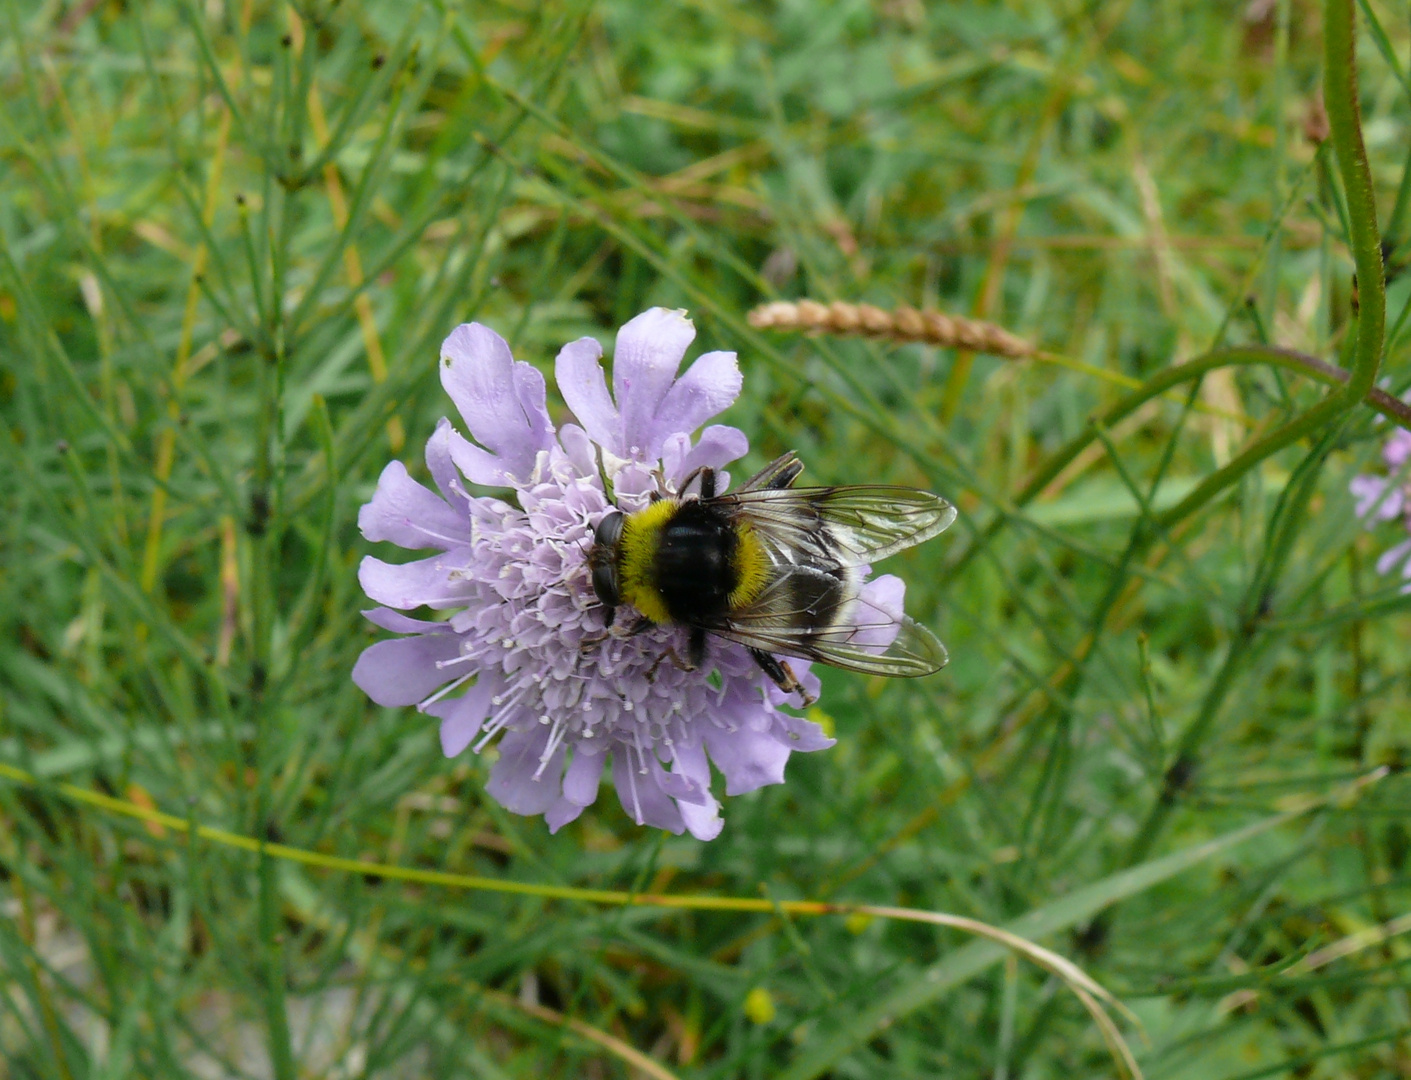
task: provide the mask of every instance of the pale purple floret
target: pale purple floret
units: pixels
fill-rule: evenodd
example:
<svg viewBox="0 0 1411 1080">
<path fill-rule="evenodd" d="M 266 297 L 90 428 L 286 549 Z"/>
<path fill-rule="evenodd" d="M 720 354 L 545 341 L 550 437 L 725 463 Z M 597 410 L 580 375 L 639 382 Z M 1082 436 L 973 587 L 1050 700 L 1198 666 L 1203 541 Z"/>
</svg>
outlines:
<svg viewBox="0 0 1411 1080">
<path fill-rule="evenodd" d="M 509 811 L 544 816 L 553 832 L 593 804 L 608 759 L 620 801 L 634 821 L 710 840 L 723 827 L 708 760 L 724 775 L 727 796 L 781 782 L 789 754 L 833 745 L 818 725 L 781 710 L 786 699 L 741 647 L 712 638 L 705 668 L 688 673 L 664 655 L 686 655 L 684 630 L 659 626 L 637 636 L 591 642 L 604 628 L 604 610 L 592 590 L 585 558 L 598 520 L 611 508 L 602 477 L 610 479 L 616 505 L 629 512 L 646 505 L 652 493 L 673 492 L 697 466 L 722 467 L 747 452 L 747 438 L 733 427 L 699 427 L 734 402 L 742 385 L 734 353 L 710 352 L 676 375 L 695 330 L 683 312 L 656 308 L 629 321 L 617 334 L 610 394 L 597 341 L 585 337 L 563 347 L 556 360 L 556 383 L 578 422 L 555 429 L 546 410 L 545 381 L 532 366 L 513 360 L 505 340 L 479 323 L 458 327 L 442 345 L 441 380 L 477 443 L 468 442 L 443 418 L 426 447 L 426 464 L 439 494 L 412 480 L 400 462 L 389 463 L 358 520 L 365 538 L 438 553 L 400 566 L 367 557 L 359 570 L 363 589 L 380 606 L 366 614 L 375 625 L 402 635 L 367 648 L 352 677 L 379 705 L 419 707 L 440 718 L 443 752 L 478 751 L 503 732 L 486 790 Z M 864 587 L 863 597 L 900 610 L 903 586 L 897 578 L 881 577 Z M 419 621 L 397 612 L 425 606 L 449 614 L 443 621 Z M 818 679 L 797 661 L 792 664 L 805 688 L 816 694 Z M 462 480 L 509 491 L 503 497 L 471 493 Z"/>
<path fill-rule="evenodd" d="M 1354 476 L 1348 485 L 1356 501 L 1355 510 L 1358 517 L 1364 518 L 1369 529 L 1384 521 L 1400 520 L 1407 532 L 1411 531 L 1411 490 L 1406 481 L 1407 463 L 1411 458 L 1411 431 L 1399 428 L 1389 436 L 1382 449 L 1382 458 L 1391 475 L 1383 476 L 1364 474 Z M 1411 538 L 1396 544 L 1381 555 L 1376 564 L 1378 573 L 1384 575 L 1399 573 L 1405 582 L 1400 591 L 1411 594 Z"/>
</svg>

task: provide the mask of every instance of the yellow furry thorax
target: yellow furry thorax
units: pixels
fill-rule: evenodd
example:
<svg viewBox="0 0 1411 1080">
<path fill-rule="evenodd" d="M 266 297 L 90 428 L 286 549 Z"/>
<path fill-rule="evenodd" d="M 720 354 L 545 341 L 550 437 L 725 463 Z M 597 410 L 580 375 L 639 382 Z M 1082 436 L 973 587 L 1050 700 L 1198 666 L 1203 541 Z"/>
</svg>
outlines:
<svg viewBox="0 0 1411 1080">
<path fill-rule="evenodd" d="M 748 524 L 741 523 L 736 529 L 737 545 L 734 554 L 734 567 L 737 577 L 737 584 L 729 598 L 729 605 L 732 610 L 744 607 L 757 598 L 767 583 L 770 563 L 763 545 Z"/>
<path fill-rule="evenodd" d="M 663 528 L 675 512 L 678 505 L 677 500 L 663 499 L 625 517 L 619 544 L 619 593 L 623 601 L 633 606 L 644 617 L 653 623 L 664 624 L 672 621 L 655 584 L 655 558 Z"/>
<path fill-rule="evenodd" d="M 673 621 L 656 585 L 656 557 L 662 532 L 681 504 L 679 499 L 663 499 L 626 516 L 618 546 L 619 594 L 623 602 L 631 605 L 645 618 L 654 623 L 667 624 Z M 736 584 L 727 601 L 732 610 L 748 606 L 761 592 L 767 583 L 770 563 L 764 547 L 748 524 L 742 522 L 735 527 L 736 542 L 733 557 Z"/>
</svg>

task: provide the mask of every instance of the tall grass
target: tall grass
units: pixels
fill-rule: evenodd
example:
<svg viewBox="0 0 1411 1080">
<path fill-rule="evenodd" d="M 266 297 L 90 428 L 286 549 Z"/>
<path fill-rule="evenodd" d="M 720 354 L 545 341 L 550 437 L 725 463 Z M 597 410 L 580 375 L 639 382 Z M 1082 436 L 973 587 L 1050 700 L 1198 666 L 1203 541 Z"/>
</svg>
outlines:
<svg viewBox="0 0 1411 1080">
<path fill-rule="evenodd" d="M 1057 975 L 957 931 L 866 914 L 856 904 L 946 913 L 1017 931 L 1076 962 L 1136 1015 L 1121 1024 L 1146 1077 L 1403 1076 L 1411 1059 L 1407 976 L 1411 602 L 1373 563 L 1405 530 L 1359 522 L 1348 487 L 1406 411 L 1411 181 L 1411 37 L 1406 0 L 1255 0 L 1241 8 L 1183 0 L 703 4 L 394 0 L 84 2 L 0 3 L 0 491 L 0 1070 L 14 1077 L 1041 1077 L 1116 1073 L 1100 1030 Z M 359 616 L 357 509 L 392 456 L 421 471 L 421 444 L 449 406 L 436 379 L 436 346 L 458 321 L 482 320 L 545 371 L 561 342 L 613 328 L 653 303 L 690 308 L 704 348 L 739 350 L 746 390 L 727 420 L 751 434 L 753 465 L 794 448 L 817 483 L 887 480 L 941 491 L 963 509 L 951 533 L 897 560 L 913 615 L 937 629 L 954 659 L 941 675 L 910 683 L 828 672 L 818 714 L 840 744 L 790 761 L 787 784 L 726 802 L 726 832 L 708 845 L 636 828 L 608 796 L 556 837 L 484 796 L 488 757 L 444 760 L 428 717 L 375 707 L 348 680 L 354 658 L 377 634 Z M 747 322 L 759 302 L 798 298 L 930 309 L 991 321 L 1040 349 L 1009 360 L 916 342 L 780 335 Z M 574 889 L 688 897 L 693 908 L 593 903 Z"/>
</svg>

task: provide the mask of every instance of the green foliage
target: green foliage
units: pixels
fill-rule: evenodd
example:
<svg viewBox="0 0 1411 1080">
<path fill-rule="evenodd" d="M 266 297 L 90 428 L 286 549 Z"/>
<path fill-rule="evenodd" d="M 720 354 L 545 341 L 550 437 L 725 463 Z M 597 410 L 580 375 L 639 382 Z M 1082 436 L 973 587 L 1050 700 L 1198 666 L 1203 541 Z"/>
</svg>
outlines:
<svg viewBox="0 0 1411 1080">
<path fill-rule="evenodd" d="M 1146 1025 L 1133 1047 L 1151 1078 L 1404 1075 L 1411 1057 L 1406 941 L 1391 936 L 1334 959 L 1318 950 L 1404 915 L 1409 900 L 1410 602 L 1372 563 L 1405 532 L 1356 520 L 1348 480 L 1374 470 L 1387 425 L 1360 401 L 1374 372 L 1394 394 L 1411 385 L 1407 340 L 1411 117 L 1406 0 L 1357 4 L 1358 82 L 1371 188 L 1357 181 L 1350 71 L 1313 0 L 1210 4 L 1194 0 L 746 3 L 165 0 L 2 0 L 0 139 L 0 761 L 40 776 L 37 786 L 0 779 L 0 1071 L 21 1078 L 240 1076 L 633 1076 L 613 1038 L 682 1077 L 1090 1076 L 1115 1069 L 1086 1012 L 1053 978 L 949 931 L 878 921 L 622 909 L 420 886 L 303 867 L 102 813 L 50 786 L 62 780 L 206 824 L 330 855 L 551 885 L 915 906 L 1034 931 L 1112 990 Z M 347 676 L 375 632 L 359 616 L 357 509 L 392 455 L 421 476 L 420 446 L 449 406 L 436 379 L 436 345 L 458 321 L 485 321 L 546 372 L 563 341 L 612 329 L 653 303 L 690 308 L 703 349 L 739 350 L 746 391 L 727 419 L 752 436 L 751 466 L 796 448 L 815 482 L 889 481 L 933 488 L 963 508 L 951 533 L 896 560 L 912 614 L 936 628 L 954 659 L 941 675 L 908 684 L 827 672 L 822 704 L 839 746 L 790 760 L 788 784 L 727 801 L 725 834 L 708 845 L 638 830 L 608 794 L 556 838 L 484 797 L 485 758 L 443 759 L 429 718 L 371 705 Z M 744 320 L 758 301 L 803 296 L 974 312 L 1127 383 L 1040 362 L 971 358 L 928 347 L 763 335 Z M 1354 798 L 1262 831 L 1256 843 L 1200 847 L 1381 767 L 1392 773 Z M 1294 348 L 1352 373 L 1338 390 L 1274 363 L 1262 345 Z M 1388 252 L 1387 333 L 1379 354 L 1377 240 Z M 1333 139 L 1311 142 L 1325 65 Z M 1162 393 L 1131 396 L 1131 380 L 1164 380 Z"/>
</svg>

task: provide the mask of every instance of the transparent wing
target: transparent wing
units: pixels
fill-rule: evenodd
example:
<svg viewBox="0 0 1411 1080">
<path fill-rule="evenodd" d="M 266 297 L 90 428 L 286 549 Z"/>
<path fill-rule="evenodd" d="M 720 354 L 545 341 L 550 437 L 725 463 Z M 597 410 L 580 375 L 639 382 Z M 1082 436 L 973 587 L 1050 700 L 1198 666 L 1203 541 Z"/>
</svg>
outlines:
<svg viewBox="0 0 1411 1080">
<path fill-rule="evenodd" d="M 879 560 L 931 538 L 949 526 L 956 517 L 956 509 L 944 499 L 932 493 L 904 487 L 878 486 L 848 486 L 825 488 L 744 489 L 712 499 L 751 525 L 777 563 L 812 563 L 824 565 L 854 566 Z"/>
<path fill-rule="evenodd" d="M 704 628 L 718 636 L 767 653 L 802 658 L 856 671 L 889 676 L 923 676 L 939 670 L 948 660 L 944 646 L 924 627 L 901 612 L 862 597 L 858 574 L 832 573 L 806 565 L 781 565 L 755 602 Z"/>
</svg>

